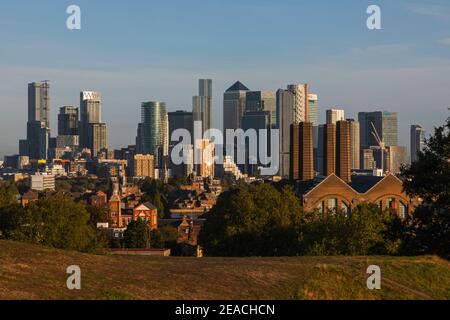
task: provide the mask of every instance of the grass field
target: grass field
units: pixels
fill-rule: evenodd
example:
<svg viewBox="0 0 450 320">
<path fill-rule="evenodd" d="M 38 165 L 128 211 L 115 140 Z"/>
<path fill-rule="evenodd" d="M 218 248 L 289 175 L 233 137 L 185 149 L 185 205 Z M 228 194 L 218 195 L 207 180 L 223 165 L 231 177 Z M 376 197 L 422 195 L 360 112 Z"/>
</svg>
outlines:
<svg viewBox="0 0 450 320">
<path fill-rule="evenodd" d="M 14 242 L 0 241 L 0 299 L 450 299 L 450 262 L 434 257 L 304 257 L 282 258 L 193 258 L 90 255 L 52 249 Z M 382 289 L 371 291 L 366 288 L 366 267 L 372 264 L 380 265 L 382 272 Z M 66 268 L 70 265 L 77 265 L 81 267 L 82 290 L 71 291 L 66 288 Z"/>
</svg>

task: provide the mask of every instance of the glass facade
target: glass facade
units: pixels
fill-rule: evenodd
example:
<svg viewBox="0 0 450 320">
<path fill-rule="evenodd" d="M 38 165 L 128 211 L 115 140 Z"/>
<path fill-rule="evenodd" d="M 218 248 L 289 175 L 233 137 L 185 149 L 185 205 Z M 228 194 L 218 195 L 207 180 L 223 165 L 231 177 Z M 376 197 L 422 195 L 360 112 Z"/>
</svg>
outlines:
<svg viewBox="0 0 450 320">
<path fill-rule="evenodd" d="M 141 123 L 139 127 L 138 138 L 139 153 L 155 155 L 155 166 L 158 166 L 163 163 L 163 157 L 167 155 L 168 143 L 168 117 L 166 109 L 166 104 L 163 102 L 144 102 L 141 106 Z"/>
</svg>

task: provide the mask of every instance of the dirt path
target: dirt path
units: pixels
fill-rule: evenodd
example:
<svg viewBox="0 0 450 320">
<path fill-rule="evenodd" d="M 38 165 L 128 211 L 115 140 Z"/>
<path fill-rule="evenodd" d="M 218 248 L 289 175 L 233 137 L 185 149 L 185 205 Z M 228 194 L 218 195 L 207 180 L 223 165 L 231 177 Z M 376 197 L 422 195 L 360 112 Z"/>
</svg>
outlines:
<svg viewBox="0 0 450 320">
<path fill-rule="evenodd" d="M 434 298 L 428 294 L 422 291 L 406 286 L 386 277 L 382 277 L 382 282 L 386 282 L 386 283 L 391 285 L 406 293 L 412 294 L 423 300 L 434 300 Z"/>
</svg>

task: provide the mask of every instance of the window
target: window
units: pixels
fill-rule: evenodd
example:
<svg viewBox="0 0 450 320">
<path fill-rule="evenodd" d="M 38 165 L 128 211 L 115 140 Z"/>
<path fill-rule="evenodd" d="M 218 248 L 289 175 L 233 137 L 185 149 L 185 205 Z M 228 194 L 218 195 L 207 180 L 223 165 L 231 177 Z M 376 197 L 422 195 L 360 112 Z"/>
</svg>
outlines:
<svg viewBox="0 0 450 320">
<path fill-rule="evenodd" d="M 350 206 L 348 205 L 344 202 L 342 202 L 342 204 L 341 209 L 342 209 L 344 213 L 349 214 L 351 210 L 350 211 Z"/>
<path fill-rule="evenodd" d="M 336 210 L 338 207 L 338 199 L 334 198 L 330 198 L 329 200 L 328 198 L 328 210 Z"/>
<path fill-rule="evenodd" d="M 408 206 L 403 203 L 404 202 L 400 202 L 399 209 L 399 213 L 402 218 L 406 218 L 408 214 Z"/>
</svg>

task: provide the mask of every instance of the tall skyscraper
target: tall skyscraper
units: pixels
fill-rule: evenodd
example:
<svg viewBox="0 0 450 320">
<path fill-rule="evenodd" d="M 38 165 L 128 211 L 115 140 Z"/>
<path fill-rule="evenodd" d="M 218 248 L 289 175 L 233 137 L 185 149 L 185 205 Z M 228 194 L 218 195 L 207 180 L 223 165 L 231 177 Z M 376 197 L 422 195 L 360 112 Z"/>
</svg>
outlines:
<svg viewBox="0 0 450 320">
<path fill-rule="evenodd" d="M 360 125 L 360 140 L 361 148 L 368 148 L 372 146 L 379 146 L 373 134 L 373 130 L 372 123 L 375 128 L 380 138 L 384 140 L 386 147 L 398 145 L 398 133 L 397 112 L 377 111 L 375 112 L 361 112 L 358 114 L 358 118 Z"/>
<path fill-rule="evenodd" d="M 351 165 L 351 169 L 354 170 L 359 170 L 360 168 L 360 126 L 359 122 L 354 120 L 355 119 L 347 119 L 347 120 L 350 124 L 350 138 L 351 160 L 350 158 Z"/>
<path fill-rule="evenodd" d="M 291 140 L 290 142 L 291 134 L 291 125 L 294 124 L 294 110 L 295 94 L 288 90 L 279 89 L 276 95 L 277 117 L 277 127 L 280 131 L 280 139 L 279 143 L 280 151 L 280 166 L 279 175 L 284 178 L 288 178 L 290 175 L 290 158 Z"/>
<path fill-rule="evenodd" d="M 108 134 L 107 127 L 106 123 L 90 123 L 88 126 L 88 147 L 91 151 L 93 157 L 97 157 L 100 151 L 104 151 L 104 150 L 108 149 Z"/>
<path fill-rule="evenodd" d="M 321 166 L 320 168 L 320 174 L 326 176 L 333 174 L 335 174 L 346 182 L 350 182 L 351 178 L 351 137 L 350 133 L 351 121 L 339 121 L 335 124 L 332 123 L 319 126 L 319 139 L 323 140 L 319 143 L 319 158 Z"/>
<path fill-rule="evenodd" d="M 178 143 L 170 141 L 172 136 L 172 134 L 175 130 L 180 129 L 184 129 L 190 132 L 191 137 L 193 137 L 193 114 L 192 112 L 184 111 L 177 111 L 173 112 L 168 112 L 168 116 L 169 134 L 168 139 L 169 137 L 169 145 L 174 145 Z M 191 145 L 192 143 L 192 139 L 190 143 Z"/>
<path fill-rule="evenodd" d="M 65 106 L 60 108 L 60 112 L 58 116 L 58 136 L 71 136 L 78 135 L 79 112 L 77 107 L 69 106 Z"/>
<path fill-rule="evenodd" d="M 339 121 L 341 121 L 345 120 L 345 112 L 344 110 L 336 109 L 328 109 L 330 110 L 326 110 L 326 120 L 327 124 L 335 124 Z"/>
<path fill-rule="evenodd" d="M 309 107 L 308 84 L 291 84 L 286 87 L 290 91 L 294 94 L 294 123 L 298 124 L 299 123 L 308 121 L 309 117 Z"/>
<path fill-rule="evenodd" d="M 311 122 L 302 122 L 299 124 L 292 124 L 290 127 L 290 145 L 290 180 L 310 180 L 314 178 L 313 149 L 313 126 Z"/>
<path fill-rule="evenodd" d="M 207 178 L 215 178 L 215 164 L 214 160 L 215 154 L 215 147 L 213 143 L 208 139 L 197 139 L 195 143 L 196 143 L 196 157 L 201 160 L 196 162 L 198 163 L 194 165 L 194 170 L 196 175 L 200 177 Z"/>
<path fill-rule="evenodd" d="M 226 141 L 226 130 L 229 129 L 237 130 L 242 128 L 242 124 L 241 121 L 245 111 L 246 103 L 246 93 L 250 90 L 245 86 L 241 82 L 237 81 L 229 88 L 225 91 L 223 99 L 223 131 L 225 142 L 225 146 L 229 148 L 233 148 L 235 143 L 231 142 L 228 144 Z M 224 149 L 225 151 L 228 149 Z"/>
<path fill-rule="evenodd" d="M 351 143 L 350 132 L 351 122 L 347 121 L 337 121 L 336 132 L 336 174 L 343 180 L 347 183 L 351 181 Z"/>
<path fill-rule="evenodd" d="M 257 168 L 261 165 L 258 158 L 260 152 L 259 131 L 263 129 L 270 130 L 272 125 L 271 118 L 272 116 L 270 111 L 246 111 L 242 119 L 242 129 L 245 131 L 252 129 L 256 130 L 257 134 L 258 141 L 258 145 L 256 146 L 257 154 L 248 154 L 251 148 L 246 140 L 245 145 L 238 145 L 237 148 L 245 149 L 246 157 L 246 164 L 240 167 L 246 172 L 251 175 L 255 175 L 258 173 Z M 266 146 L 269 146 L 267 149 L 270 150 L 270 144 L 269 145 L 270 134 L 268 134 L 268 141 L 266 141 Z"/>
<path fill-rule="evenodd" d="M 46 126 L 46 122 L 36 121 L 29 121 L 27 124 L 27 140 L 26 146 L 28 153 L 29 159 L 40 160 L 44 160 L 48 158 L 48 154 L 50 135 L 50 129 Z M 22 145 L 21 148 L 25 148 Z"/>
<path fill-rule="evenodd" d="M 166 109 L 166 104 L 162 102 L 153 101 L 155 102 L 144 102 L 141 106 L 141 123 L 139 124 L 137 140 L 137 153 L 150 154 L 155 157 L 155 167 L 162 169 L 164 164 L 164 159 L 168 154 L 168 141 L 169 143 L 168 134 L 169 128 L 168 121 L 168 117 Z"/>
<path fill-rule="evenodd" d="M 193 97 L 192 107 L 193 109 L 193 117 L 194 121 L 202 121 L 202 134 L 204 134 L 207 130 L 211 129 L 212 122 L 211 118 L 212 116 L 211 112 L 212 106 L 212 79 L 199 79 L 199 95 Z"/>
<path fill-rule="evenodd" d="M 50 128 L 50 86 L 49 81 L 43 81 L 41 82 L 35 82 L 28 84 L 28 121 L 30 122 L 34 121 L 43 122 L 46 128 Z"/>
<path fill-rule="evenodd" d="M 425 130 L 419 125 L 413 125 L 411 126 L 410 135 L 410 143 L 411 161 L 412 163 L 417 161 L 419 152 L 423 151 L 425 146 Z"/>
<path fill-rule="evenodd" d="M 93 91 L 82 91 L 80 94 L 80 121 L 79 125 L 80 145 L 81 148 L 89 148 L 91 151 L 92 157 L 97 157 L 99 152 L 103 149 L 108 149 L 107 129 L 107 125 L 102 122 L 102 114 L 101 93 Z"/>
<path fill-rule="evenodd" d="M 274 93 L 271 91 L 246 91 L 246 105 L 245 112 L 252 112 L 263 111 L 270 112 L 270 118 L 271 126 L 275 126 L 277 121 L 276 106 L 276 101 Z"/>
<path fill-rule="evenodd" d="M 322 175 L 328 176 L 336 172 L 336 149 L 337 151 L 336 142 L 336 124 L 327 124 L 322 126 L 323 150 L 323 164 Z"/>
<path fill-rule="evenodd" d="M 318 103 L 318 95 L 316 94 L 308 94 L 308 109 L 309 107 L 308 116 L 308 121 L 312 123 L 313 125 L 313 133 L 314 155 L 314 169 L 317 173 L 319 171 L 318 162 L 318 157 L 319 139 L 318 135 L 319 127 Z"/>
<path fill-rule="evenodd" d="M 20 153 L 29 156 L 30 159 L 47 159 L 48 153 L 50 134 L 50 85 L 48 81 L 29 83 L 28 86 L 28 111 L 27 134 L 26 142 L 22 141 L 20 144 Z"/>
</svg>

